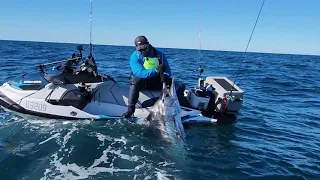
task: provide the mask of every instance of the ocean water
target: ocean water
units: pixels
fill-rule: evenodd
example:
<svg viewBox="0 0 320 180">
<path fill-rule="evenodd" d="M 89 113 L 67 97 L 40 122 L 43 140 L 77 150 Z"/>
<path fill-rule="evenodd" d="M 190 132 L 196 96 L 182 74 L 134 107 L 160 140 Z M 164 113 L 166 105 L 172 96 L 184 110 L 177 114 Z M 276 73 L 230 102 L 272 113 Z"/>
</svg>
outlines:
<svg viewBox="0 0 320 180">
<path fill-rule="evenodd" d="M 320 56 L 291 55 L 256 53 L 247 53 L 245 57 L 241 59 L 241 53 L 216 51 L 202 51 L 202 64 L 205 76 L 226 76 L 233 80 L 240 73 L 236 84 L 245 91 L 243 106 L 236 122 L 230 125 L 190 126 L 186 127 L 186 142 L 181 145 L 164 143 L 140 125 L 127 122 L 103 121 L 105 122 L 47 120 L 35 119 L 25 119 L 0 110 L 0 179 L 155 179 L 290 179 L 320 179 Z M 69 58 L 76 49 L 76 44 L 68 44 L 12 41 L 0 41 L 0 77 L 1 83 L 18 76 L 25 72 L 36 71 L 35 65 Z M 130 71 L 128 59 L 134 47 L 108 46 L 94 46 L 94 55 L 97 62 L 99 71 L 112 76 L 120 83 L 127 83 Z M 188 86 L 194 86 L 197 82 L 197 73 L 193 71 L 198 68 L 198 50 L 161 49 L 167 56 L 176 79 Z M 241 70 L 238 65 L 244 60 Z M 88 46 L 84 45 L 86 56 Z"/>
</svg>

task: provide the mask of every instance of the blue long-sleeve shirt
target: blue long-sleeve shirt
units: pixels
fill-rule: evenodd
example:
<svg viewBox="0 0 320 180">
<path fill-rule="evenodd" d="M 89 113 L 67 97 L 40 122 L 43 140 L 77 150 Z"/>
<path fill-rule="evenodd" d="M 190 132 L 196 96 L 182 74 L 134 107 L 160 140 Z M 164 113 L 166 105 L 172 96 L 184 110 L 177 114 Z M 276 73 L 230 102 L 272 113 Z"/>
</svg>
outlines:
<svg viewBox="0 0 320 180">
<path fill-rule="evenodd" d="M 140 53 L 141 52 L 135 51 L 131 54 L 130 60 L 130 64 L 133 75 L 142 78 L 149 78 L 158 75 L 157 71 L 156 73 L 156 68 L 150 69 L 148 69 L 148 70 L 143 67 L 145 57 Z M 166 70 L 165 73 L 168 74 L 169 78 L 171 75 L 171 70 L 167 60 L 164 54 L 160 51 L 156 50 L 157 51 L 157 55 L 161 57 L 162 63 L 166 66 Z M 155 56 L 152 50 L 150 53 L 149 51 L 148 57 L 152 58 L 156 57 Z"/>
</svg>

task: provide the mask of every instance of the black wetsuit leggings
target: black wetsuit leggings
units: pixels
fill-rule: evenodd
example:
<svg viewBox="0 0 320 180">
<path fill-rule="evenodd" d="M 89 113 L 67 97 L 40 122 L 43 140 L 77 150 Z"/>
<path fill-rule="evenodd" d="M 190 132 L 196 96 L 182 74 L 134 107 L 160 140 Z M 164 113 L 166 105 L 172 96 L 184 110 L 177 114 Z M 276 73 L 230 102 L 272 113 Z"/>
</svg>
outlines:
<svg viewBox="0 0 320 180">
<path fill-rule="evenodd" d="M 140 89 L 141 90 L 161 90 L 163 86 L 162 82 L 161 81 L 160 76 L 156 76 L 151 78 L 142 78 L 134 76 L 133 77 L 131 80 L 131 82 L 129 94 L 129 103 L 128 101 L 129 106 L 135 106 L 136 102 L 137 103 L 139 96 Z M 166 79 L 167 85 L 170 85 L 172 81 L 170 80 L 172 79 Z"/>
</svg>

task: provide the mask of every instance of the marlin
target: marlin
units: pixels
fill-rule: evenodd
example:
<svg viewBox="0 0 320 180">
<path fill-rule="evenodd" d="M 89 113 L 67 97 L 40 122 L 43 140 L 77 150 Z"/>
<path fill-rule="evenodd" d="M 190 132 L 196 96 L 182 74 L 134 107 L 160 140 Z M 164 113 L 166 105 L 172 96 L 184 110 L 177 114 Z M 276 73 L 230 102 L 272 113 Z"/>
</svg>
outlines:
<svg viewBox="0 0 320 180">
<path fill-rule="evenodd" d="M 149 116 L 147 119 L 149 123 L 149 126 L 153 129 L 155 133 L 166 140 L 172 140 L 177 138 L 183 140 L 184 140 L 185 134 L 184 128 L 182 122 L 180 113 L 181 109 L 178 98 L 177 99 L 176 91 L 174 83 L 174 78 L 172 78 L 172 84 L 169 89 L 164 81 L 163 84 L 163 90 L 162 94 L 158 99 L 153 106 Z"/>
</svg>

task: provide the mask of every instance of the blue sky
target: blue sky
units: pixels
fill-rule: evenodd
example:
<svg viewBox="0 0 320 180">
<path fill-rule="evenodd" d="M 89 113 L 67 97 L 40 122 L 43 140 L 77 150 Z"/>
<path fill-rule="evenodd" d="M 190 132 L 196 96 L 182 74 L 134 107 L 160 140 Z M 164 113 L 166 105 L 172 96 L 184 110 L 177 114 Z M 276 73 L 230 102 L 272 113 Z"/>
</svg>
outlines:
<svg viewBox="0 0 320 180">
<path fill-rule="evenodd" d="M 261 0 L 163 0 L 159 1 L 135 0 L 119 0 L 115 1 L 101 0 L 93 0 L 93 19 L 92 40 L 94 44 L 127 45 L 133 45 L 134 38 L 139 35 L 146 35 L 151 43 L 157 47 L 191 48 L 195 49 L 199 48 L 199 22 L 202 32 L 202 49 L 241 51 L 244 50 L 262 2 Z M 56 0 L 52 1 L 42 0 L 12 0 L 1 2 L 0 11 L 0 39 L 39 41 L 89 43 L 89 13 L 90 7 L 89 0 Z M 248 51 L 302 54 L 315 54 L 320 55 L 320 0 L 266 0 L 264 8 Z"/>
</svg>

